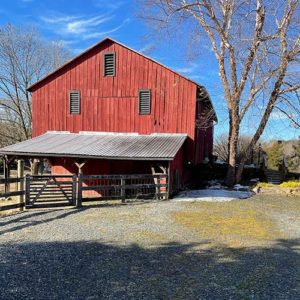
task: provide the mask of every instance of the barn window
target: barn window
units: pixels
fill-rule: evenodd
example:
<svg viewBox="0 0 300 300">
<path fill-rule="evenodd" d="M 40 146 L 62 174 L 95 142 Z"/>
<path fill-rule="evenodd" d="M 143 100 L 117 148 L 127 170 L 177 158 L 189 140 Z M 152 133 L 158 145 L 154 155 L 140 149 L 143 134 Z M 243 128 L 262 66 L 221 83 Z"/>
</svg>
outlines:
<svg viewBox="0 0 300 300">
<path fill-rule="evenodd" d="M 70 114 L 80 114 L 80 91 L 76 90 L 73 90 L 69 92 L 69 98 Z"/>
<path fill-rule="evenodd" d="M 115 52 L 109 52 L 104 54 L 104 76 L 115 76 L 115 65 L 116 57 Z"/>
<path fill-rule="evenodd" d="M 139 90 L 139 114 L 142 115 L 147 115 L 151 113 L 151 93 L 150 89 L 145 89 L 147 90 Z"/>
</svg>

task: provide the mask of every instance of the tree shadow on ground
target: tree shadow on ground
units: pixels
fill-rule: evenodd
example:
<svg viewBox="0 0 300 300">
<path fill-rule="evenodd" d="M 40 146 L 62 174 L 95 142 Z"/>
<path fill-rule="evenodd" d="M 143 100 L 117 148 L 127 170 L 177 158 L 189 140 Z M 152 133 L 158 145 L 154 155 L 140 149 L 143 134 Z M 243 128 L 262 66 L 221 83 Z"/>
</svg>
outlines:
<svg viewBox="0 0 300 300">
<path fill-rule="evenodd" d="M 62 219 L 74 214 L 82 212 L 79 210 L 74 208 L 66 210 L 59 209 L 61 210 L 48 210 L 32 212 L 32 211 L 10 216 L 1 218 L 0 221 L 0 236 L 9 233 L 36 226 L 44 223 L 48 223 L 55 220 Z M 35 217 L 44 217 L 40 220 L 35 219 Z M 6 229 L 1 229 L 2 225 Z"/>
<path fill-rule="evenodd" d="M 300 240 L 279 240 L 270 248 L 252 248 L 236 249 L 225 247 L 207 248 L 208 245 L 171 243 L 147 248 L 142 248 L 137 245 L 124 246 L 108 244 L 100 242 L 80 242 L 18 243 L 2 244 L 0 250 L 0 281 L 1 299 L 300 299 Z"/>
<path fill-rule="evenodd" d="M 140 206 L 152 203 L 147 201 L 140 201 L 138 202 L 115 203 L 111 204 L 103 202 L 93 204 L 89 204 L 78 209 L 74 207 L 65 209 L 54 209 L 56 208 L 48 209 L 31 209 L 21 213 L 8 216 L 2 216 L 0 219 L 0 236 L 9 233 L 18 231 L 27 228 L 33 227 L 44 223 L 48 223 L 52 221 L 65 218 L 71 215 L 83 213 L 88 210 L 95 208 L 105 208 L 110 207 L 118 209 L 119 207 L 126 206 Z M 1 229 L 1 227 L 7 226 L 5 225 L 9 225 L 9 228 Z M 41 219 L 36 219 L 36 217 L 41 217 Z"/>
</svg>

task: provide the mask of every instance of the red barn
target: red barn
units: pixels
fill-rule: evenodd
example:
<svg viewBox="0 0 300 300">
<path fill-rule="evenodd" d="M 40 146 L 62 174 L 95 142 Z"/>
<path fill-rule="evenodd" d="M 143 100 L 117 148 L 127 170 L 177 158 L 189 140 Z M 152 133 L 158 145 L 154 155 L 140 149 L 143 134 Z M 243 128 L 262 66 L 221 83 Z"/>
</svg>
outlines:
<svg viewBox="0 0 300 300">
<path fill-rule="evenodd" d="M 168 173 L 171 191 L 177 189 L 189 181 L 188 169 L 190 165 L 197 165 L 212 155 L 213 141 L 213 127 L 216 116 L 209 97 L 204 87 L 144 55 L 110 38 L 106 38 L 28 88 L 32 93 L 32 115 L 33 139 L 1 149 L 0 154 L 14 156 L 47 158 L 52 166 L 52 174 L 67 174 L 81 172 L 85 174 L 134 174 L 138 173 L 149 174 L 162 170 Z"/>
</svg>

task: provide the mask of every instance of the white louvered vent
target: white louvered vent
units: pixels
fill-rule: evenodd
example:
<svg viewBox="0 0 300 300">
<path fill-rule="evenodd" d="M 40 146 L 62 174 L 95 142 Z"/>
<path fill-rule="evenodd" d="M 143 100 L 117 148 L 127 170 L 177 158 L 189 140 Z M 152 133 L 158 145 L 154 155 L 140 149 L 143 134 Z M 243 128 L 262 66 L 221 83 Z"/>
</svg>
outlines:
<svg viewBox="0 0 300 300">
<path fill-rule="evenodd" d="M 72 90 L 74 91 L 70 91 L 69 96 L 70 110 L 70 114 L 80 114 L 80 91 L 76 90 Z"/>
<path fill-rule="evenodd" d="M 115 76 L 115 61 L 116 56 L 114 52 L 104 53 L 104 76 Z"/>
<path fill-rule="evenodd" d="M 151 113 L 151 94 L 150 90 L 139 90 L 139 114 L 142 115 L 147 115 Z"/>
</svg>

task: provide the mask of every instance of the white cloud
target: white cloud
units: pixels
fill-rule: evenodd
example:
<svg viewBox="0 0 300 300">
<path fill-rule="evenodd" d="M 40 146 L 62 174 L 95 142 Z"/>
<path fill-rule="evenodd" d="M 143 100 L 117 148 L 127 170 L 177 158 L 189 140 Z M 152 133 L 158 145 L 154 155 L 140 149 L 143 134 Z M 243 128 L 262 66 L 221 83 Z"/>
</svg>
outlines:
<svg viewBox="0 0 300 300">
<path fill-rule="evenodd" d="M 105 14 L 89 17 L 84 16 L 64 15 L 53 11 L 52 15 L 45 17 L 39 17 L 46 25 L 49 29 L 64 37 L 64 39 L 73 38 L 85 40 L 90 39 L 102 37 L 108 34 L 115 32 L 120 29 L 130 21 L 130 18 L 125 19 L 120 25 L 110 29 L 103 30 L 103 26 L 107 24 L 111 20 L 115 17 L 110 14 Z M 98 31 L 100 27 L 101 31 Z"/>
<path fill-rule="evenodd" d="M 78 16 L 64 16 L 56 17 L 58 16 L 54 16 L 52 17 L 40 17 L 40 19 L 46 23 L 55 24 L 67 23 L 74 20 L 79 19 L 81 18 Z"/>
<path fill-rule="evenodd" d="M 67 23 L 66 26 L 65 31 L 68 33 L 80 34 L 88 31 L 92 28 L 104 23 L 112 19 L 112 16 L 108 16 L 108 17 L 102 15 L 100 16 L 99 16 L 87 19 L 82 19 L 75 21 Z"/>
<path fill-rule="evenodd" d="M 142 53 L 146 53 L 152 51 L 154 49 L 155 45 L 151 43 L 150 44 L 146 44 L 145 46 L 138 50 L 138 52 Z"/>
<path fill-rule="evenodd" d="M 279 120 L 288 119 L 287 114 L 286 116 L 283 112 L 276 110 L 277 111 L 273 111 L 270 116 L 270 120 L 275 120 L 273 121 Z"/>
<path fill-rule="evenodd" d="M 193 71 L 193 67 L 186 67 L 184 68 L 177 68 L 176 71 L 180 73 L 191 73 Z"/>
<path fill-rule="evenodd" d="M 187 74 L 191 74 L 197 69 L 199 65 L 194 63 L 193 63 L 189 64 L 189 66 L 185 67 L 183 67 L 175 68 L 176 71 L 180 73 Z"/>
<path fill-rule="evenodd" d="M 116 1 L 98 0 L 94 0 L 94 3 L 93 3 L 96 8 L 106 9 L 110 9 L 110 10 L 114 11 L 120 8 L 124 3 L 123 1 Z"/>
<path fill-rule="evenodd" d="M 129 22 L 130 22 L 130 18 L 127 18 L 118 26 L 112 29 L 106 31 L 96 32 L 84 35 L 83 38 L 85 40 L 87 39 L 100 38 L 117 31 L 123 27 Z"/>
<path fill-rule="evenodd" d="M 98 15 L 100 16 L 90 17 L 90 18 L 79 16 L 67 16 L 41 17 L 41 18 L 44 22 L 56 28 L 57 26 L 57 31 L 60 33 L 68 34 L 72 34 L 76 35 L 81 34 L 85 32 L 89 32 L 93 30 L 93 28 L 105 23 L 113 18 L 113 16 L 103 15 Z"/>
</svg>

